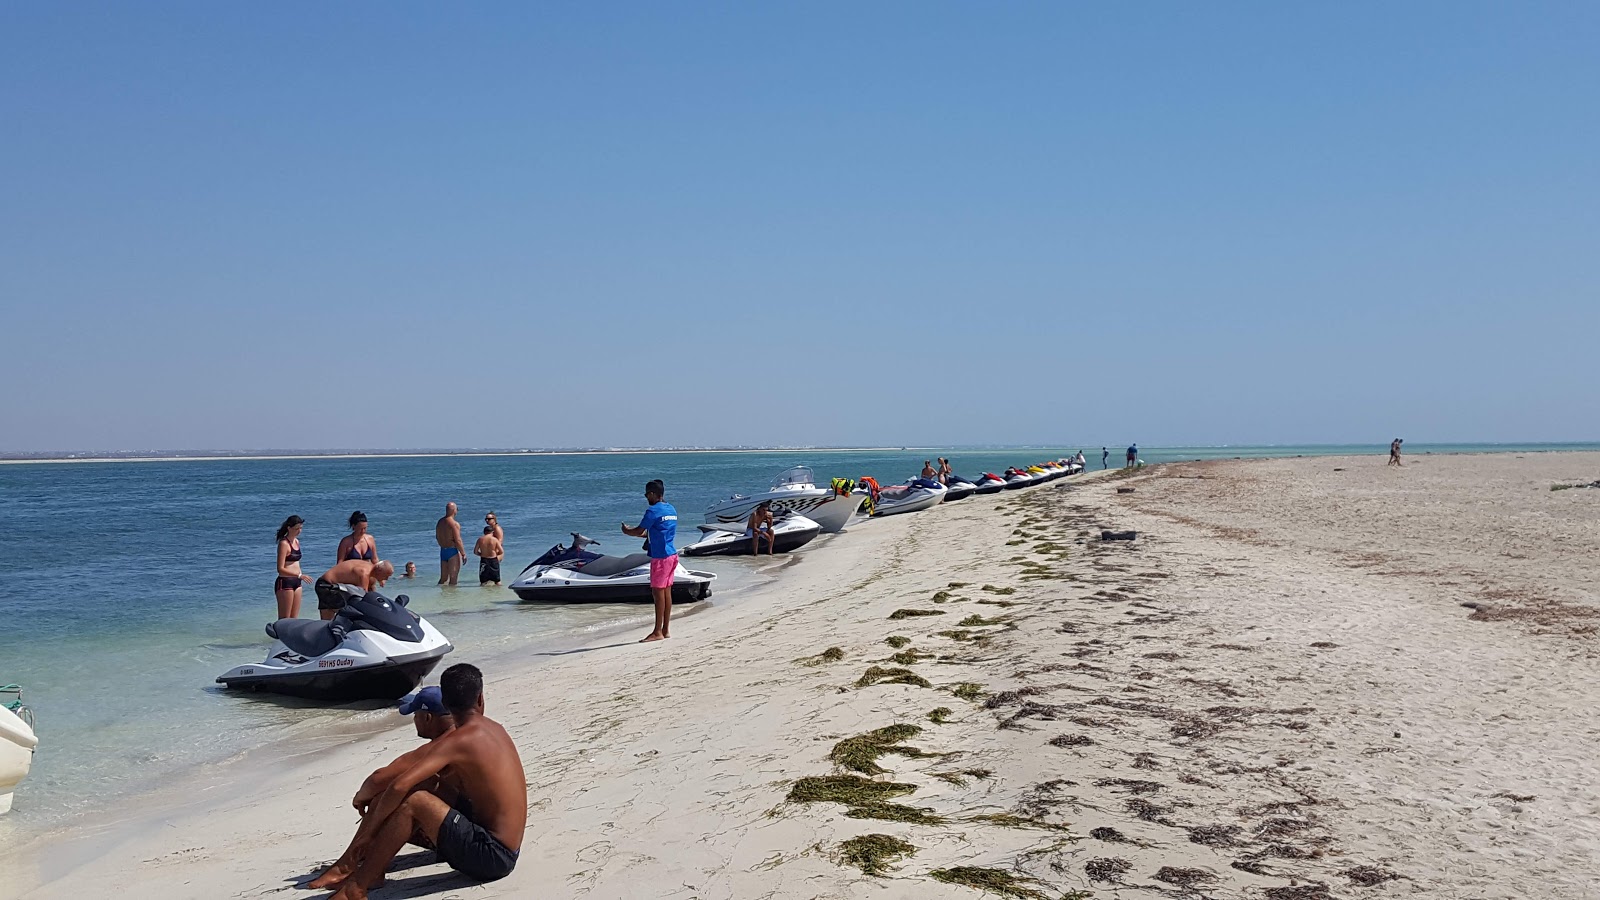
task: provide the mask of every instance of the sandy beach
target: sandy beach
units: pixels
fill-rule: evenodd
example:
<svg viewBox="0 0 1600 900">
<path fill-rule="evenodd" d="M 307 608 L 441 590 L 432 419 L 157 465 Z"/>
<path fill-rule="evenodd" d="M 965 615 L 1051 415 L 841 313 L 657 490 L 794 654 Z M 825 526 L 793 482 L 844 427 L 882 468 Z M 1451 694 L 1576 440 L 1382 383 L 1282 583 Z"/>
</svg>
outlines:
<svg viewBox="0 0 1600 900">
<path fill-rule="evenodd" d="M 1420 456 L 1390 470 L 1381 455 L 1173 464 L 965 500 L 923 513 L 865 523 L 790 560 L 776 581 L 674 624 L 673 640 L 641 648 L 634 633 L 605 636 L 524 670 L 486 670 L 488 711 L 516 736 L 528 775 L 531 818 L 518 869 L 506 880 L 478 887 L 419 851 L 404 853 L 379 897 L 923 898 L 1176 896 L 1314 900 L 1325 897 L 1600 898 L 1600 768 L 1592 691 L 1600 671 L 1600 488 L 1550 489 L 1600 479 L 1600 453 Z M 152 799 L 147 821 L 89 838 L 58 834 L 0 855 L 3 897 L 236 898 L 322 896 L 295 887 L 338 854 L 356 824 L 348 800 L 367 773 L 418 742 L 398 715 L 387 733 L 343 738 L 312 758 L 184 797 Z M 1138 531 L 1135 541 L 1101 541 L 1102 529 Z M 474 662 L 470 646 L 449 661 Z"/>
</svg>

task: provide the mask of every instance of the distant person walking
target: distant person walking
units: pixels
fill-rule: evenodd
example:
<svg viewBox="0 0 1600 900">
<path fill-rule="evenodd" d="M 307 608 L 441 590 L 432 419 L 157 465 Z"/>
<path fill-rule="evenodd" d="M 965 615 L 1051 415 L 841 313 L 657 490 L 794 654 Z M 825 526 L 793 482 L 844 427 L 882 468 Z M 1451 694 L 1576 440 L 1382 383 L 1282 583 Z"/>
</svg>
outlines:
<svg viewBox="0 0 1600 900">
<path fill-rule="evenodd" d="M 446 515 L 436 522 L 436 541 L 440 549 L 440 585 L 457 585 L 460 571 L 464 560 L 465 550 L 460 525 L 456 518 L 458 508 L 456 502 L 447 502 Z"/>
<path fill-rule="evenodd" d="M 498 586 L 501 580 L 500 561 L 503 552 L 500 541 L 495 538 L 493 526 L 486 525 L 481 536 L 477 539 L 473 552 L 480 558 L 479 567 L 480 586 L 491 583 Z"/>
<path fill-rule="evenodd" d="M 358 559 L 370 562 L 378 560 L 375 539 L 368 531 L 367 516 L 358 510 L 352 513 L 348 520 L 350 531 L 339 543 L 335 559 L 339 562 Z"/>
<path fill-rule="evenodd" d="M 1134 467 L 1138 458 L 1138 452 L 1137 443 L 1129 446 L 1126 452 L 1126 460 L 1125 467 Z"/>
<path fill-rule="evenodd" d="M 1108 464 L 1109 452 L 1107 448 L 1103 446 L 1102 451 L 1102 468 L 1103 470 L 1108 468 Z"/>
<path fill-rule="evenodd" d="M 300 561 L 302 557 L 299 540 L 304 521 L 299 515 L 290 515 L 277 531 L 277 544 L 275 594 L 279 619 L 299 617 L 303 584 L 312 580 L 301 572 Z"/>
<path fill-rule="evenodd" d="M 647 538 L 650 561 L 650 581 L 655 610 L 655 625 L 651 633 L 639 642 L 651 642 L 668 639 L 672 597 L 672 588 L 679 557 L 674 544 L 678 517 L 675 508 L 664 501 L 664 483 L 658 478 L 646 483 L 645 492 L 648 507 L 638 526 L 621 525 L 623 533 L 636 538 Z"/>
<path fill-rule="evenodd" d="M 1397 438 L 1391 442 L 1388 466 L 1402 467 L 1401 456 L 1403 439 Z"/>
</svg>

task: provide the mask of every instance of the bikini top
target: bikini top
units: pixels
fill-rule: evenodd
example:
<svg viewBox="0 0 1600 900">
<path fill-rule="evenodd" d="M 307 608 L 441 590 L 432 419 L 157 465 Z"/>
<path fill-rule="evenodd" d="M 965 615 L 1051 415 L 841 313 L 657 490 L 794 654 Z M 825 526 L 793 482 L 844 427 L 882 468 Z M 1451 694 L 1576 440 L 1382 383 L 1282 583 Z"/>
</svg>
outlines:
<svg viewBox="0 0 1600 900">
<path fill-rule="evenodd" d="M 343 561 L 358 560 L 375 561 L 375 552 L 372 550 L 358 551 L 357 545 L 353 545 L 347 550 Z"/>
<path fill-rule="evenodd" d="M 302 555 L 298 542 L 291 542 L 291 547 L 285 558 L 285 563 L 295 563 L 301 561 Z"/>
</svg>

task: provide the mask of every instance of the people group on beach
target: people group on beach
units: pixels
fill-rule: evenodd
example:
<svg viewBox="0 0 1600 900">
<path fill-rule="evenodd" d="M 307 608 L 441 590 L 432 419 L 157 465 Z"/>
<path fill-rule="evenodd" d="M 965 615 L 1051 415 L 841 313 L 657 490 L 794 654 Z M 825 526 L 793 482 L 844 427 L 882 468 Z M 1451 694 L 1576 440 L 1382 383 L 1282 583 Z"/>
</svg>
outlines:
<svg viewBox="0 0 1600 900">
<path fill-rule="evenodd" d="M 379 558 L 375 537 L 369 532 L 367 514 L 357 509 L 346 520 L 350 530 L 337 545 L 335 564 L 314 580 L 300 568 L 303 557 L 300 542 L 305 520 L 297 515 L 288 516 L 277 531 L 275 594 L 278 618 L 299 618 L 304 584 L 313 584 L 321 619 L 331 619 L 344 605 L 346 595 L 341 585 L 368 591 L 384 585 L 397 574 L 393 564 Z M 460 526 L 456 519 L 458 505 L 451 501 L 435 526 L 435 537 L 440 549 L 440 585 L 457 585 L 465 553 Z M 483 535 L 475 542 L 474 553 L 479 559 L 479 585 L 500 585 L 505 550 L 504 532 L 493 509 L 486 514 Z M 401 578 L 414 579 L 417 575 L 416 563 L 407 561 Z"/>
<path fill-rule="evenodd" d="M 1403 439 L 1396 438 L 1391 442 L 1388 466 L 1402 467 L 1401 456 Z"/>
<path fill-rule="evenodd" d="M 334 900 L 364 900 L 368 892 L 383 883 L 388 866 L 408 842 L 433 850 L 452 868 L 481 883 L 502 879 L 515 869 L 528 820 L 526 774 L 514 742 L 503 726 L 486 715 L 482 673 L 474 665 L 462 663 L 447 668 L 438 687 L 425 687 L 400 703 L 399 712 L 414 716 L 415 733 L 427 743 L 402 755 L 367 778 L 351 801 L 361 818 L 353 838 L 336 861 L 305 886 L 317 890 L 335 889 Z"/>
</svg>

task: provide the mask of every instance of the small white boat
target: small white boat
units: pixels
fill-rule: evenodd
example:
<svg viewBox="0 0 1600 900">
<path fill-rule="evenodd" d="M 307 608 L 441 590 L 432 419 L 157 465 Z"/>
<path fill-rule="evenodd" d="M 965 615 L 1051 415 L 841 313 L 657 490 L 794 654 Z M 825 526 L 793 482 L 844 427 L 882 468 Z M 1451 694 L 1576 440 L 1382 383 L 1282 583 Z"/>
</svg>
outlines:
<svg viewBox="0 0 1600 900">
<path fill-rule="evenodd" d="M 708 508 L 703 519 L 708 525 L 745 523 L 757 505 L 767 501 L 774 511 L 785 510 L 804 516 L 817 523 L 824 533 L 836 533 L 842 530 L 864 501 L 865 495 L 839 494 L 830 488 L 820 487 L 816 484 L 813 470 L 803 465 L 783 471 L 772 483 L 767 491 L 749 496 L 737 494 Z"/>
<path fill-rule="evenodd" d="M 915 512 L 930 508 L 943 501 L 947 493 L 947 487 L 929 479 L 918 478 L 906 483 L 883 488 L 874 506 L 874 516 L 883 516 Z"/>
<path fill-rule="evenodd" d="M 28 773 L 38 740 L 32 726 L 32 714 L 20 701 L 21 689 L 14 684 L 0 688 L 0 695 L 10 694 L 14 699 L 5 702 L 0 696 L 0 815 L 12 809 L 14 789 Z"/>
</svg>

